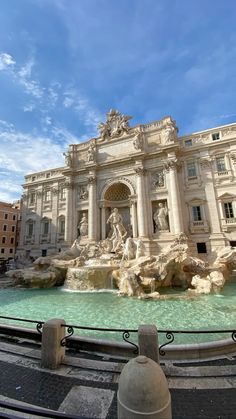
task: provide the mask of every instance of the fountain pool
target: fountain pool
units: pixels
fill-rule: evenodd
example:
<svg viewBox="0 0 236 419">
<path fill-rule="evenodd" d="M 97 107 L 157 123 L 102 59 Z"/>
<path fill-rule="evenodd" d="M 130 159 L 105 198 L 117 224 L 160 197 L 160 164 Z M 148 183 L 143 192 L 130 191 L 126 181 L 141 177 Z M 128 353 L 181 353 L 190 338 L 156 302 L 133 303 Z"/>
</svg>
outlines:
<svg viewBox="0 0 236 419">
<path fill-rule="evenodd" d="M 137 329 L 140 324 L 156 324 L 157 328 L 166 330 L 171 329 L 191 330 L 198 329 L 222 329 L 235 328 L 236 306 L 236 283 L 228 283 L 220 295 L 202 295 L 193 299 L 186 299 L 184 293 L 165 290 L 169 295 L 170 299 L 164 300 L 141 300 L 133 298 L 118 297 L 115 292 L 67 292 L 63 288 L 45 289 L 2 289 L 0 295 L 0 302 L 1 310 L 0 315 L 5 316 L 45 321 L 51 318 L 62 318 L 69 324 L 92 327 Z M 177 335 L 174 343 L 190 343 L 231 337 L 227 335 Z M 114 340 L 122 340 L 121 333 L 105 332 L 82 331 L 75 331 L 80 334 L 98 338 L 102 338 Z M 30 328 L 29 324 L 20 322 L 19 324 Z M 7 323 L 17 324 L 12 321 Z"/>
</svg>

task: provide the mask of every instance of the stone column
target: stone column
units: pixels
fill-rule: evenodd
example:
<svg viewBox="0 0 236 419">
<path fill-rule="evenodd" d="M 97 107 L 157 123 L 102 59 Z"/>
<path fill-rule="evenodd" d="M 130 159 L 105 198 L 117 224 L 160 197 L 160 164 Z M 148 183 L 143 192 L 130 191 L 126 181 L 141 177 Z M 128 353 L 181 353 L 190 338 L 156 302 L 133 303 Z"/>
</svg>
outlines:
<svg viewBox="0 0 236 419">
<path fill-rule="evenodd" d="M 72 179 L 67 179 L 69 180 L 65 182 L 66 194 L 66 207 L 65 228 L 65 241 L 68 245 L 72 245 L 74 235 L 73 232 L 74 207 L 73 190 L 73 183 Z"/>
<path fill-rule="evenodd" d="M 51 190 L 52 198 L 52 218 L 50 228 L 50 243 L 56 246 L 56 242 L 57 234 L 56 236 L 57 230 L 57 224 L 58 206 L 58 195 L 59 193 L 58 184 L 54 184 L 54 185 Z"/>
<path fill-rule="evenodd" d="M 171 221 L 171 232 L 177 235 L 183 232 L 183 223 L 181 205 L 179 187 L 178 183 L 177 168 L 178 163 L 176 159 L 169 159 L 165 164 L 165 169 L 167 173 L 168 191 L 170 206 L 171 216 L 172 214 Z"/>
<path fill-rule="evenodd" d="M 211 244 L 217 247 L 224 245 L 224 237 L 222 233 L 220 219 L 219 209 L 217 203 L 214 185 L 213 177 L 212 162 L 210 157 L 206 156 L 201 158 L 200 161 L 201 170 L 203 175 L 205 186 L 205 194 L 207 201 L 208 210 L 210 215 L 209 220 L 211 224 L 211 234 L 210 236 Z"/>
<path fill-rule="evenodd" d="M 141 166 L 136 168 L 135 167 L 136 176 L 137 198 L 137 207 L 138 229 L 138 236 L 141 238 L 147 238 L 148 236 L 148 228 L 147 207 L 147 203 L 145 187 L 144 178 L 146 172 L 144 168 Z"/>
<path fill-rule="evenodd" d="M 41 186 L 36 192 L 36 211 L 37 216 L 34 227 L 34 233 L 35 239 L 34 243 L 38 245 L 40 244 L 41 226 L 42 213 L 43 199 L 43 187 Z"/>
<path fill-rule="evenodd" d="M 104 205 L 105 204 L 102 204 L 101 209 L 101 238 L 103 241 L 106 237 L 106 209 Z"/>
<path fill-rule="evenodd" d="M 133 237 L 136 238 L 138 237 L 137 220 L 137 214 L 136 205 L 135 201 L 131 201 L 131 217 L 132 223 Z"/>
<path fill-rule="evenodd" d="M 88 225 L 88 237 L 90 241 L 97 241 L 97 225 L 98 227 L 97 218 L 97 212 L 96 181 L 96 176 L 92 173 L 88 179 L 89 193 L 89 204 Z"/>
</svg>

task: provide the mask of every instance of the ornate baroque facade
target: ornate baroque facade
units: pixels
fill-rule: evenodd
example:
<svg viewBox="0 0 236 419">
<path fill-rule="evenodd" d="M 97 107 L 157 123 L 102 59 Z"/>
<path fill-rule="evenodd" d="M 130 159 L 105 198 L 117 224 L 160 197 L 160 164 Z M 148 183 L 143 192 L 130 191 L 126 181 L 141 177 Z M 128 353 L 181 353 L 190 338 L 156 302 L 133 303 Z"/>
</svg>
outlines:
<svg viewBox="0 0 236 419">
<path fill-rule="evenodd" d="M 193 250 L 210 258 L 219 247 L 236 244 L 236 123 L 180 137 L 174 120 L 170 116 L 148 124 L 129 127 L 129 118 L 112 109 L 107 115 L 107 121 L 98 125 L 100 136 L 83 143 L 70 145 L 69 150 L 65 154 L 65 166 L 59 168 L 32 174 L 25 177 L 22 218 L 22 232 L 20 241 L 19 252 L 24 252 L 34 257 L 53 253 L 70 246 L 79 235 L 82 243 L 92 243 L 105 239 L 109 233 L 108 219 L 112 209 L 117 208 L 123 219 L 123 223 L 130 236 L 142 239 L 146 254 L 156 254 L 182 232 L 188 236 Z"/>
</svg>

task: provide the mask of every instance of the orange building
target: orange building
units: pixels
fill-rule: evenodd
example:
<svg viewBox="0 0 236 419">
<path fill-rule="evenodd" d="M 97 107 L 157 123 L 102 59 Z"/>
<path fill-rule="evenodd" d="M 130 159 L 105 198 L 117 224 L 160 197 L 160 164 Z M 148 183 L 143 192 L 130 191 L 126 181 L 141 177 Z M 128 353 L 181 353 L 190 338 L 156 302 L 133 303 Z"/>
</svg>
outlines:
<svg viewBox="0 0 236 419">
<path fill-rule="evenodd" d="M 19 235 L 20 211 L 20 201 L 12 204 L 0 201 L 0 260 L 7 260 L 15 257 L 16 248 L 17 244 L 17 238 Z"/>
</svg>

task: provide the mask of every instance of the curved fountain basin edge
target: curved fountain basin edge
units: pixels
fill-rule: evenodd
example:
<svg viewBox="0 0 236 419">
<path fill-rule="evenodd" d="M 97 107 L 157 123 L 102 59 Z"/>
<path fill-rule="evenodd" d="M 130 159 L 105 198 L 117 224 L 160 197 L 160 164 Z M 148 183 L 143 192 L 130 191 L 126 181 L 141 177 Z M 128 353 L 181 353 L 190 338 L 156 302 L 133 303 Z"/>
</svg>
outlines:
<svg viewBox="0 0 236 419">
<path fill-rule="evenodd" d="M 236 353 L 236 343 L 231 339 L 226 339 L 222 340 L 194 344 L 177 344 L 179 345 L 170 344 L 163 348 L 165 351 L 165 355 L 160 357 L 160 362 L 167 360 L 173 361 L 204 360 L 221 357 Z M 68 348 L 74 348 L 80 350 L 102 354 L 110 355 L 122 358 L 130 358 L 136 356 L 134 353 L 134 347 L 126 342 L 119 342 L 103 339 L 96 339 L 83 336 L 73 336 L 66 340 Z M 7 324 L 0 324 L 0 334 L 12 337 L 17 337 L 35 341 L 41 341 L 41 335 L 34 329 L 9 325 Z"/>
</svg>

